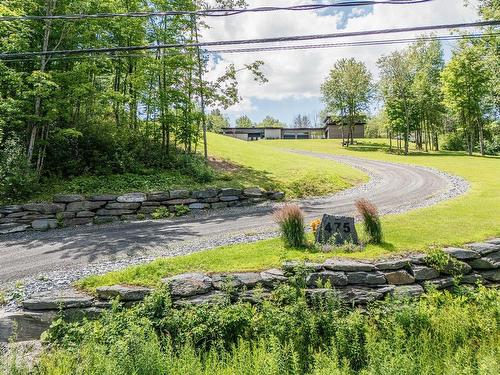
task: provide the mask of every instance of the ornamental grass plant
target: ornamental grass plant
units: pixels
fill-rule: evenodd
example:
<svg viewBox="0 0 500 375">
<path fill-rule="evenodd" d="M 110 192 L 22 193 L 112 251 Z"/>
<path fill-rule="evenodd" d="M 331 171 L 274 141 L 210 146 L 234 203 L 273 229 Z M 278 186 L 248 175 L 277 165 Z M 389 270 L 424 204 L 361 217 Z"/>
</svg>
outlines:
<svg viewBox="0 0 500 375">
<path fill-rule="evenodd" d="M 368 242 L 374 244 L 378 244 L 382 243 L 383 238 L 383 234 L 382 227 L 379 215 L 378 210 L 374 204 L 366 199 L 358 199 L 355 204 L 359 214 L 362 216 L 364 229 L 368 237 Z"/>
<path fill-rule="evenodd" d="M 298 205 L 294 204 L 287 204 L 274 212 L 274 220 L 279 224 L 282 239 L 287 247 L 301 247 L 306 245 L 306 237 L 304 225 L 304 214 Z"/>
</svg>

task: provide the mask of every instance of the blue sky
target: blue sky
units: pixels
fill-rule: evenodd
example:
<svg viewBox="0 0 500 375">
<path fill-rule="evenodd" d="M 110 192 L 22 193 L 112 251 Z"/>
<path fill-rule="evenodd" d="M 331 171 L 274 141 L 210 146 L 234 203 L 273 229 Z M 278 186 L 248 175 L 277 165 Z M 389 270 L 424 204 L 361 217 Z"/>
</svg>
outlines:
<svg viewBox="0 0 500 375">
<path fill-rule="evenodd" d="M 377 79 L 376 61 L 381 55 L 390 53 L 404 45 L 391 46 L 349 47 L 323 49 L 229 54 L 224 54 L 212 64 L 209 78 L 214 79 L 222 73 L 228 64 L 233 64 L 238 68 L 257 60 L 264 61 L 263 71 L 270 82 L 258 85 L 247 72 L 238 73 L 238 77 L 241 102 L 224 112 L 232 121 L 242 115 L 247 115 L 254 121 L 258 122 L 268 115 L 275 117 L 289 125 L 298 114 L 316 117 L 323 108 L 320 95 L 320 86 L 337 59 L 344 57 L 353 57 L 365 63 Z M 334 33 L 338 31 L 354 31 L 466 22 L 471 22 L 478 19 L 475 7 L 477 2 L 472 0 L 470 6 L 466 7 L 463 0 L 435 0 L 423 4 L 407 5 L 381 5 L 350 8 L 331 9 L 314 12 L 278 12 L 259 14 L 247 14 L 208 20 L 211 28 L 204 33 L 204 40 L 222 40 L 260 38 L 274 36 Z M 309 3 L 302 0 L 273 0 L 272 5 L 291 5 Z M 270 0 L 247 0 L 249 7 L 256 7 L 270 5 Z M 450 56 L 452 47 L 451 43 L 446 43 L 444 47 L 446 59 Z M 405 33 L 397 37 L 413 37 L 417 34 Z M 359 38 L 349 38 L 341 41 L 361 40 Z M 332 3 L 328 0 L 315 1 L 315 2 Z"/>
</svg>

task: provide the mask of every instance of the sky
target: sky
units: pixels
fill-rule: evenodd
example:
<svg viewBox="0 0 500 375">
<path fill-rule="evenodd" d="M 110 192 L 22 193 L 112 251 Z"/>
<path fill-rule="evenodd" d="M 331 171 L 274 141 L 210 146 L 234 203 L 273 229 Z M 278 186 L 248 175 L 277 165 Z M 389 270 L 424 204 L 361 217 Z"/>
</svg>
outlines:
<svg viewBox="0 0 500 375">
<path fill-rule="evenodd" d="M 365 63 L 376 79 L 378 75 L 376 62 L 380 56 L 405 47 L 405 45 L 348 47 L 306 50 L 254 52 L 249 53 L 223 54 L 213 59 L 209 67 L 207 79 L 214 79 L 223 73 L 228 64 L 234 64 L 237 69 L 260 59 L 265 63 L 262 69 L 269 82 L 262 84 L 255 82 L 251 74 L 244 70 L 238 73 L 239 91 L 241 102 L 224 111 L 232 123 L 240 115 L 246 115 L 256 122 L 260 122 L 267 114 L 290 125 L 298 114 L 307 115 L 312 118 L 317 117 L 323 108 L 320 91 L 320 87 L 336 60 L 345 57 L 352 57 Z M 382 5 L 312 11 L 290 12 L 248 13 L 236 16 L 206 19 L 210 28 L 202 32 L 204 41 L 263 38 L 269 37 L 317 34 L 407 27 L 479 21 L 476 9 L 477 0 L 468 0 L 469 6 L 465 6 L 465 0 L 434 0 L 426 3 L 407 5 Z M 332 3 L 332 0 L 247 0 L 249 8 L 264 6 L 284 6 L 317 3 Z M 453 42 L 442 42 L 446 60 L 451 56 Z M 415 33 L 399 33 L 389 37 L 415 37 Z M 349 37 L 341 40 L 342 42 L 360 40 L 360 38 Z M 370 38 L 376 39 L 381 37 L 364 37 L 363 40 Z"/>
</svg>

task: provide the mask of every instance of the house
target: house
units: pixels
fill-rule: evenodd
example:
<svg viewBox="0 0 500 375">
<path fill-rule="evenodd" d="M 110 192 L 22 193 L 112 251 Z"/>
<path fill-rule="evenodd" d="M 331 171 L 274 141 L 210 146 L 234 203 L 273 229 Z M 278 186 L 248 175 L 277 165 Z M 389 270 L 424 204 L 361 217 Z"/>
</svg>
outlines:
<svg viewBox="0 0 500 375">
<path fill-rule="evenodd" d="M 234 127 L 222 128 L 222 134 L 247 141 L 253 141 L 263 139 L 271 140 L 272 139 L 338 139 L 347 138 L 348 131 L 348 127 L 344 125 L 344 137 L 342 137 L 342 128 L 340 122 L 336 120 L 332 120 L 329 116 L 324 119 L 324 126 L 320 128 L 290 128 L 268 127 L 263 128 L 251 127 Z M 355 123 L 353 134 L 355 138 L 364 138 L 364 134 L 365 122 L 359 122 Z"/>
</svg>

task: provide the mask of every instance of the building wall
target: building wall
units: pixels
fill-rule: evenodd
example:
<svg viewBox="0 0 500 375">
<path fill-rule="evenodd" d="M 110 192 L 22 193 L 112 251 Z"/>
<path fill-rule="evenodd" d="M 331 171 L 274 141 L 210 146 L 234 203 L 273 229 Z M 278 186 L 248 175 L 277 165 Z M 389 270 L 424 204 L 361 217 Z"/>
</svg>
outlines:
<svg viewBox="0 0 500 375">
<path fill-rule="evenodd" d="M 327 129 L 328 133 L 327 138 L 332 139 L 342 139 L 342 130 L 340 126 L 330 125 L 328 125 Z M 364 125 L 360 124 L 354 126 L 354 130 L 353 134 L 354 138 L 364 138 Z M 344 128 L 344 138 L 347 138 L 348 131 L 348 127 L 346 125 Z"/>
<path fill-rule="evenodd" d="M 281 137 L 281 129 L 265 129 L 265 139 L 280 139 Z"/>
</svg>

